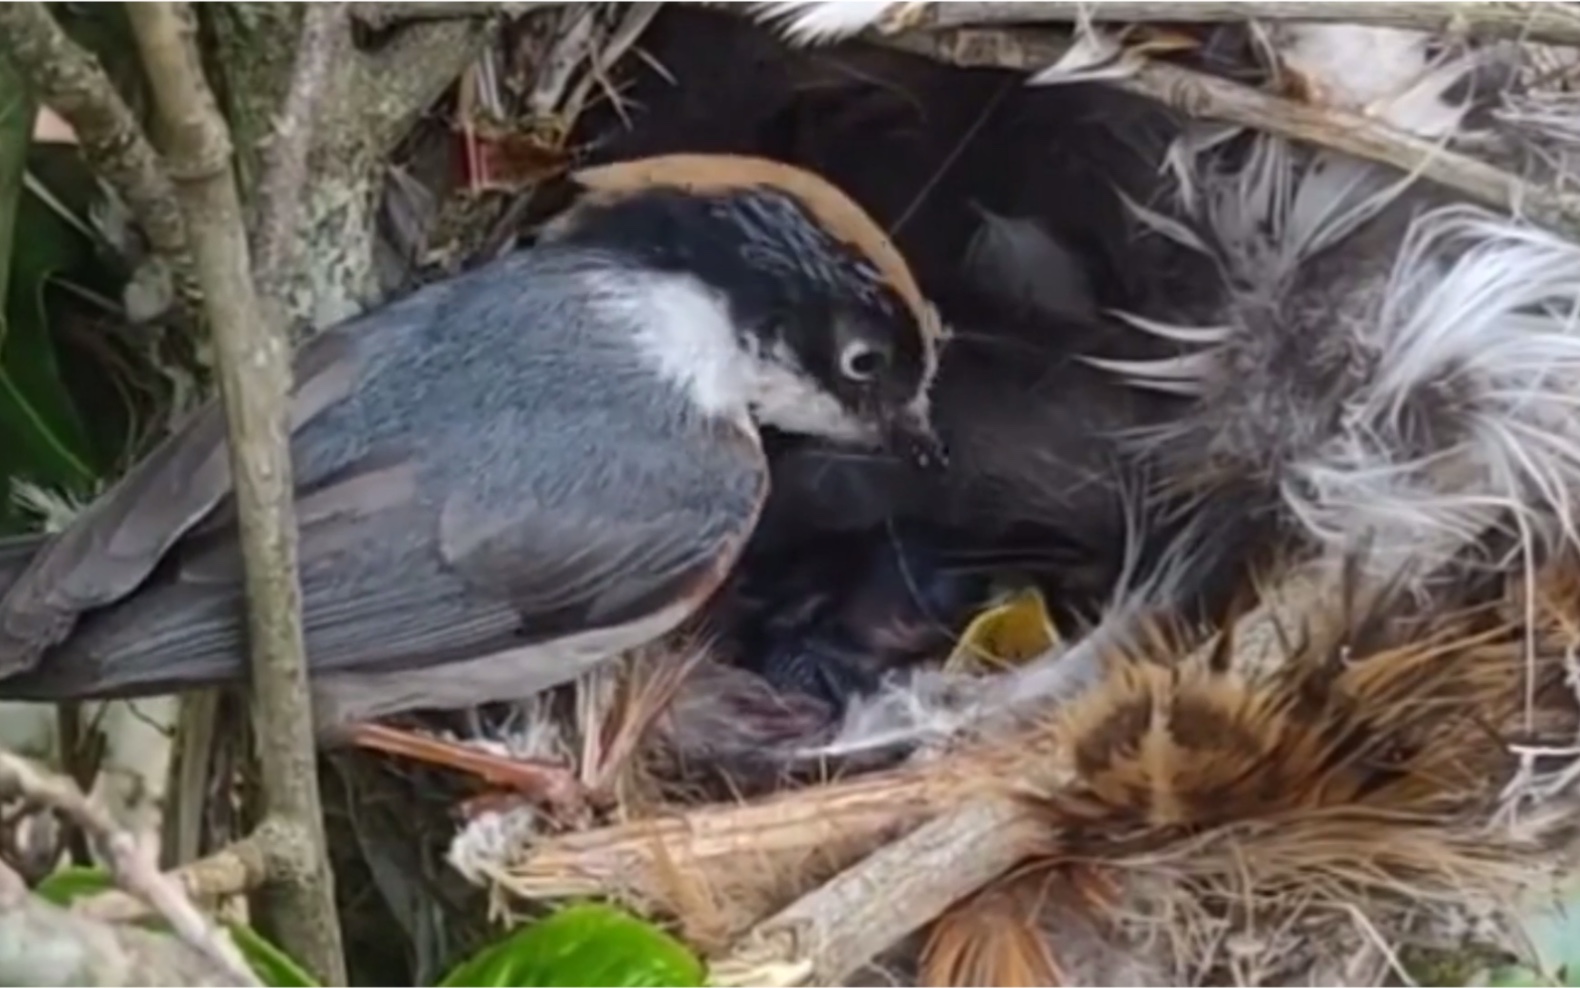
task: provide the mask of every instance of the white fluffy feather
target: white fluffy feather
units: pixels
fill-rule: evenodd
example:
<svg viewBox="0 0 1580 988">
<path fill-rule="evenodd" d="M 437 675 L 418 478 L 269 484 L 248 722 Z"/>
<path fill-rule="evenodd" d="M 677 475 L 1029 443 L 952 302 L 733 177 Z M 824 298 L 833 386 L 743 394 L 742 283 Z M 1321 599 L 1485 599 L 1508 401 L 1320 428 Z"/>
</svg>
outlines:
<svg viewBox="0 0 1580 988">
<path fill-rule="evenodd" d="M 1181 233 L 1175 221 L 1141 215 L 1156 230 L 1193 249 L 1210 250 L 1222 269 L 1226 300 L 1222 325 L 1184 329 L 1133 320 L 1137 328 L 1185 345 L 1182 354 L 1155 363 L 1106 364 L 1135 384 L 1199 396 L 1199 413 L 1151 438 L 1176 455 L 1176 469 L 1205 468 L 1226 454 L 1244 478 L 1267 483 L 1294 522 L 1339 557 L 1366 546 L 1375 566 L 1431 574 L 1499 529 L 1525 553 L 1540 552 L 1561 538 L 1575 540 L 1573 503 L 1580 497 L 1580 246 L 1558 236 L 1468 205 L 1439 206 L 1410 217 L 1397 173 L 1333 154 L 1306 156 L 1274 138 L 1261 138 L 1246 167 L 1202 180 L 1201 232 Z M 1362 234 L 1363 225 L 1384 210 L 1398 210 Z"/>
<path fill-rule="evenodd" d="M 1277 24 L 1270 37 L 1284 67 L 1304 77 L 1318 102 L 1375 117 L 1422 136 L 1440 137 L 1452 134 L 1462 119 L 1464 107 L 1445 100 L 1444 94 L 1476 65 L 1474 57 L 1466 54 L 1434 59 L 1432 37 L 1419 31 L 1342 24 Z"/>
<path fill-rule="evenodd" d="M 1400 248 L 1375 318 L 1356 326 L 1356 342 L 1373 368 L 1365 386 L 1347 397 L 1333 438 L 1307 459 L 1294 463 L 1284 487 L 1285 501 L 1307 529 L 1331 545 L 1373 533 L 1379 549 L 1416 556 L 1431 567 L 1499 524 L 1514 524 L 1523 544 L 1575 536 L 1573 501 L 1580 492 L 1580 245 L 1475 207 L 1456 205 L 1432 210 L 1413 222 Z M 1411 407 L 1424 399 L 1451 401 L 1459 433 L 1424 444 L 1411 431 Z"/>
<path fill-rule="evenodd" d="M 807 2 L 803 0 L 777 0 L 753 4 L 753 19 L 772 26 L 786 41 L 799 46 L 812 46 L 833 43 L 853 37 L 878 24 L 894 8 L 906 7 L 906 3 L 874 2 L 867 0 L 843 0 L 839 2 Z"/>
</svg>

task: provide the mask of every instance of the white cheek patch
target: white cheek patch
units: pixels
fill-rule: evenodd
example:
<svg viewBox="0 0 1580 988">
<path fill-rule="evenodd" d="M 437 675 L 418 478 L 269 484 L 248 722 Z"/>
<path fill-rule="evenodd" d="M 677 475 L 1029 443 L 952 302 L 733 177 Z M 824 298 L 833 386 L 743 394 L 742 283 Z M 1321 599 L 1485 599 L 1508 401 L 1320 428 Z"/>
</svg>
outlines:
<svg viewBox="0 0 1580 988">
<path fill-rule="evenodd" d="M 758 366 L 750 403 L 755 418 L 762 423 L 790 432 L 820 436 L 840 441 L 859 442 L 876 440 L 876 426 L 856 417 L 800 367 L 793 355 L 781 346 L 757 360 Z"/>
</svg>

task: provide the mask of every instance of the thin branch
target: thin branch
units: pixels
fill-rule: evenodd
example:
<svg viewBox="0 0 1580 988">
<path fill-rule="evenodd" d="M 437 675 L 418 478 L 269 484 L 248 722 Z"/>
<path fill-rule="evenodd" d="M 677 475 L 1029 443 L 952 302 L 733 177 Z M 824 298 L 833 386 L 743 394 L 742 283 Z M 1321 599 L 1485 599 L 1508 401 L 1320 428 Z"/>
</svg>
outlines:
<svg viewBox="0 0 1580 988">
<path fill-rule="evenodd" d="M 291 385 L 290 348 L 282 327 L 267 322 L 253 283 L 241 201 L 234 181 L 230 135 L 205 78 L 194 42 L 195 20 L 188 4 L 157 2 L 131 5 L 127 9 L 153 92 L 170 136 L 170 156 L 179 199 L 189 229 L 215 344 L 245 568 L 254 709 L 267 814 L 303 838 L 300 872 L 270 888 L 272 920 L 284 947 L 328 984 L 345 983 L 344 962 L 320 804 L 298 582 L 292 468 L 288 445 L 288 397 Z"/>
<path fill-rule="evenodd" d="M 726 955 L 709 965 L 713 984 L 762 984 L 764 971 L 799 970 L 808 984 L 845 984 L 852 974 L 1033 853 L 1043 840 L 1037 814 L 1027 803 L 1006 798 L 977 799 L 920 827 L 840 873 L 829 882 L 757 925 Z"/>
<path fill-rule="evenodd" d="M 170 176 L 140 128 L 139 123 L 94 55 L 72 41 L 50 15 L 44 4 L 36 2 L 0 3 L 0 47 L 42 100 L 71 125 L 88 164 L 111 185 L 132 212 L 153 250 L 168 263 L 184 298 L 192 298 L 192 266 L 185 228 Z"/>
<path fill-rule="evenodd" d="M 162 874 L 157 865 L 154 841 L 141 841 L 118 825 L 105 810 L 88 799 L 72 780 L 44 771 L 27 760 L 6 752 L 0 752 L 0 796 L 55 810 L 75 822 L 90 839 L 121 889 L 140 899 L 167 922 L 178 937 L 235 980 L 229 983 L 240 985 L 260 984 L 232 943 L 202 915 L 178 884 Z"/>
<path fill-rule="evenodd" d="M 345 3 L 341 2 L 310 3 L 303 18 L 291 83 L 273 135 L 264 152 L 264 169 L 257 207 L 257 235 L 254 268 L 259 295 L 266 299 L 280 296 L 284 286 L 292 281 L 292 270 L 299 256 L 297 228 L 304 211 L 302 205 L 308 180 L 308 161 L 313 142 L 317 108 L 329 84 L 331 70 L 350 40 Z"/>
<path fill-rule="evenodd" d="M 932 3 L 902 20 L 907 29 L 1069 22 L 1085 17 L 1093 22 L 1189 23 L 1244 22 L 1248 20 L 1342 23 L 1402 28 L 1464 37 L 1506 38 L 1563 44 L 1580 44 L 1580 12 L 1573 4 L 1545 2 L 1362 2 L 1229 2 L 1179 2 L 1172 0 L 1080 2 L 971 3 Z"/>
<path fill-rule="evenodd" d="M 276 830 L 263 828 L 246 838 L 231 844 L 214 854 L 166 873 L 166 879 L 176 884 L 194 901 L 218 900 L 255 891 L 269 882 L 286 878 L 281 848 L 276 846 Z M 122 891 L 110 890 L 73 903 L 72 912 L 106 922 L 130 922 L 145 918 L 150 912 L 147 903 Z"/>
<path fill-rule="evenodd" d="M 1412 172 L 1488 206 L 1510 211 L 1570 235 L 1580 229 L 1580 197 L 1531 185 L 1514 174 L 1364 116 L 1338 109 L 1305 105 L 1214 76 L 1154 60 L 1146 60 L 1130 76 L 1105 80 L 1106 84 L 1161 102 L 1187 115 L 1251 127 L 1286 138 L 1304 141 Z M 1049 67 L 1067 51 L 1067 41 L 1041 33 L 959 29 L 932 33 L 899 35 L 882 39 L 882 44 L 961 66 L 1010 68 L 1031 71 Z"/>
</svg>

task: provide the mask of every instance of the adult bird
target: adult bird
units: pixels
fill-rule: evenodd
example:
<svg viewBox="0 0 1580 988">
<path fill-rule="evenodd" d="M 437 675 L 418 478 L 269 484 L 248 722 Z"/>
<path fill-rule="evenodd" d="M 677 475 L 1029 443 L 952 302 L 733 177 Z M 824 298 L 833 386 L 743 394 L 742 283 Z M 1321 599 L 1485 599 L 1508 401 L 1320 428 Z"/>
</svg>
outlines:
<svg viewBox="0 0 1580 988">
<path fill-rule="evenodd" d="M 769 483 L 758 426 L 889 448 L 919 461 L 938 458 L 926 404 L 941 331 L 901 254 L 858 206 L 818 175 L 760 158 L 675 154 L 589 169 L 572 176 L 580 196 L 530 247 L 323 331 L 297 354 L 291 420 L 305 636 L 316 721 L 327 739 L 407 753 L 529 789 L 539 775 L 518 764 L 368 723 L 403 710 L 455 708 L 530 695 L 569 681 L 599 662 L 665 635 L 686 620 L 725 578 L 755 526 Z M 58 534 L 0 547 L 0 697 L 49 701 L 132 696 L 244 681 L 247 658 L 242 568 L 221 408 L 211 403 Z"/>
</svg>

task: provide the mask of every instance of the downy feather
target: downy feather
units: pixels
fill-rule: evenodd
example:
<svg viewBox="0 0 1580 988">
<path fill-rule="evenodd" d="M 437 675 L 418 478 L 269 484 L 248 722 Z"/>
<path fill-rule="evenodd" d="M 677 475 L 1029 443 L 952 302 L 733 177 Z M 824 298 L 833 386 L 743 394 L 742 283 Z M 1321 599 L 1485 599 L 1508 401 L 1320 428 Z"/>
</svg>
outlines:
<svg viewBox="0 0 1580 988">
<path fill-rule="evenodd" d="M 770 26 L 791 45 L 810 46 L 835 43 L 853 37 L 878 24 L 894 8 L 908 6 L 903 3 L 850 0 L 839 2 L 822 2 L 802 0 L 774 0 L 753 4 L 752 19 Z"/>
<path fill-rule="evenodd" d="M 1413 176 L 1332 152 L 1302 150 L 1279 138 L 1259 134 L 1242 164 L 1226 165 L 1227 153 L 1214 153 L 1192 178 L 1186 223 L 1136 208 L 1138 219 L 1158 234 L 1212 257 L 1220 273 L 1224 305 L 1215 326 L 1177 328 L 1132 318 L 1136 329 L 1182 344 L 1180 354 L 1151 364 L 1105 364 L 1135 385 L 1197 395 L 1195 414 L 1145 435 L 1175 483 L 1205 491 L 1223 483 L 1251 484 L 1267 492 L 1268 507 L 1338 559 L 1366 545 L 1374 565 L 1431 574 L 1453 559 L 1475 556 L 1502 568 L 1511 560 L 1489 544 L 1495 533 L 1529 562 L 1561 538 L 1574 539 L 1571 505 L 1580 483 L 1580 247 L 1554 234 L 1413 187 Z M 1427 73 L 1436 102 L 1411 89 L 1396 124 L 1427 132 L 1441 126 L 1447 90 L 1466 70 L 1440 67 Z"/>
</svg>

